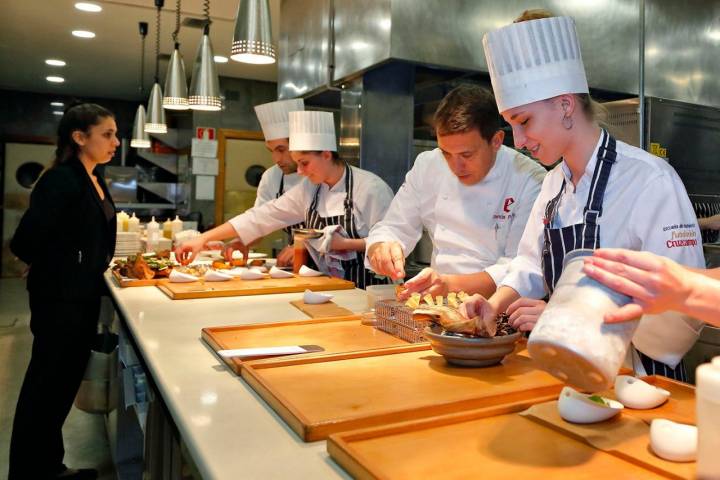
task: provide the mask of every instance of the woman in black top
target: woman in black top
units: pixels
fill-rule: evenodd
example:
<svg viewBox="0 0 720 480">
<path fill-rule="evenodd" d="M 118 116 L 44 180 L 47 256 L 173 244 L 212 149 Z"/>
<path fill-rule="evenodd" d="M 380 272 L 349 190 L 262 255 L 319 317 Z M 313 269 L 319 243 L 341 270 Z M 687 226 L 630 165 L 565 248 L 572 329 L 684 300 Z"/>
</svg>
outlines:
<svg viewBox="0 0 720 480">
<path fill-rule="evenodd" d="M 58 129 L 58 142 L 53 165 L 40 177 L 31 194 L 30 206 L 23 216 L 10 245 L 12 252 L 30 267 L 27 284 L 31 314 L 30 327 L 34 337 L 31 358 L 16 407 L 10 450 L 9 479 L 30 478 L 95 478 L 97 471 L 68 469 L 63 463 L 64 452 L 62 428 L 82 379 L 97 330 L 100 300 L 104 287 L 103 274 L 113 256 L 116 232 L 115 208 L 102 177 L 95 174 L 96 166 L 110 162 L 118 145 L 117 130 L 113 114 L 101 106 L 93 104 L 80 104 L 69 108 L 61 119 Z"/>
</svg>

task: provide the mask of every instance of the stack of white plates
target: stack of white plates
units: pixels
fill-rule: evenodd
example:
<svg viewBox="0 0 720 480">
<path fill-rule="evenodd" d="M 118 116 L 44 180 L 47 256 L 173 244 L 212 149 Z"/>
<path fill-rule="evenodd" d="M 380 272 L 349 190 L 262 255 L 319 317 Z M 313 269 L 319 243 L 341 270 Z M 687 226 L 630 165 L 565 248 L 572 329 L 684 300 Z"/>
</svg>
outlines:
<svg viewBox="0 0 720 480">
<path fill-rule="evenodd" d="M 137 254 L 142 251 L 142 247 L 140 239 L 140 232 L 117 232 L 117 235 L 115 249 L 115 257 L 124 257 Z"/>
</svg>

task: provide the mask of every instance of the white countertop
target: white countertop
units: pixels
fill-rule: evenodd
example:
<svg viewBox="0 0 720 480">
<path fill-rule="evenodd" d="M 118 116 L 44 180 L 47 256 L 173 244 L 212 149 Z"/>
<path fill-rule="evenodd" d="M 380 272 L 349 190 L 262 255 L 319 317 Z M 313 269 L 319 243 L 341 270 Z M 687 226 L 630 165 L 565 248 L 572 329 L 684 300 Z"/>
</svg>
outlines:
<svg viewBox="0 0 720 480">
<path fill-rule="evenodd" d="M 179 431 L 202 475 L 205 479 L 273 478 L 350 478 L 327 455 L 325 442 L 304 443 L 245 382 L 222 363 L 201 338 L 201 328 L 226 325 L 277 322 L 308 318 L 288 302 L 302 297 L 301 293 L 189 300 L 171 300 L 156 287 L 135 287 L 120 289 L 108 275 L 106 281 L 155 383 Z M 363 290 L 332 291 L 336 304 L 358 312 L 366 308 L 366 295 Z"/>
</svg>

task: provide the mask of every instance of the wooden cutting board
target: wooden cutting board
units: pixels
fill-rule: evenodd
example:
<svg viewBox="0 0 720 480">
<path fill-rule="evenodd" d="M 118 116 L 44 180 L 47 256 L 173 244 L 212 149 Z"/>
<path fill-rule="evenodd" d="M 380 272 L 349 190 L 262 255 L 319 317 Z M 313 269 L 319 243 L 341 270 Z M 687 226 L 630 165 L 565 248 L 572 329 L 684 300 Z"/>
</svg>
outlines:
<svg viewBox="0 0 720 480">
<path fill-rule="evenodd" d="M 524 400 L 539 402 L 556 399 L 562 387 L 562 383 L 536 367 L 530 358 L 515 354 L 508 356 L 501 365 L 485 368 L 462 368 L 449 366 L 442 357 L 429 350 L 410 352 L 374 351 L 343 354 L 312 358 L 276 359 L 246 365 L 241 372 L 242 376 L 288 424 L 305 441 L 319 440 L 337 432 L 451 413 L 489 406 L 506 404 Z"/>
<path fill-rule="evenodd" d="M 343 316 L 354 315 L 354 313 L 348 309 L 339 306 L 332 301 L 320 304 L 306 304 L 303 299 L 288 302 L 310 317 L 315 318 L 338 317 Z"/>
<path fill-rule="evenodd" d="M 563 479 L 658 479 L 658 474 L 613 455 L 597 450 L 586 444 L 514 413 L 528 406 L 528 401 L 474 410 L 463 413 L 414 421 L 371 429 L 334 434 L 328 439 L 327 448 L 329 455 L 355 479 L 387 479 L 412 480 L 420 478 L 465 479 L 480 478 L 513 480 L 542 478 Z"/>
<path fill-rule="evenodd" d="M 303 292 L 307 289 L 314 291 L 341 290 L 356 288 L 354 283 L 340 278 L 324 276 L 316 277 L 297 277 L 279 279 L 267 278 L 256 280 L 244 280 L 237 278 L 222 282 L 207 282 L 201 281 L 186 283 L 173 283 L 166 279 L 158 281 L 157 287 L 174 300 L 239 296 L 284 293 Z"/>
<path fill-rule="evenodd" d="M 387 348 L 403 349 L 410 346 L 407 342 L 372 327 L 361 324 L 359 315 L 337 317 L 266 324 L 242 325 L 206 328 L 202 329 L 202 337 L 214 351 L 228 349 L 317 344 L 325 350 L 318 354 L 303 354 L 298 357 L 325 355 L 364 350 Z M 220 357 L 238 376 L 244 364 L 259 362 L 258 358 L 248 361 L 243 361 L 239 359 Z M 428 349 L 430 345 L 424 344 L 421 348 Z M 290 357 L 282 357 L 286 360 Z"/>
<path fill-rule="evenodd" d="M 113 277 L 118 285 L 123 288 L 128 287 L 156 286 L 160 279 L 156 278 L 150 279 L 138 279 L 126 277 L 121 276 L 119 272 L 115 270 L 111 271 Z"/>
</svg>

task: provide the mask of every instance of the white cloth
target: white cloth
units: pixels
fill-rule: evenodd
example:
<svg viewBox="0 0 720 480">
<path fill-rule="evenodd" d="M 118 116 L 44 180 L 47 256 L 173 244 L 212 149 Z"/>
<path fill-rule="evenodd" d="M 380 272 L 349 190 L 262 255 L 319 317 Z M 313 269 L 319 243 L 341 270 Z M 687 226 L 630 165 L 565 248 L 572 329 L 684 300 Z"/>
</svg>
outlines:
<svg viewBox="0 0 720 480">
<path fill-rule="evenodd" d="M 304 110 L 304 103 L 302 99 L 291 99 L 272 102 L 258 105 L 254 108 L 262 129 L 264 137 L 266 141 L 289 138 L 289 123 L 288 114 L 292 111 L 300 111 Z"/>
<path fill-rule="evenodd" d="M 297 111 L 289 113 L 289 151 L 337 151 L 337 145 L 335 133 L 335 126 L 332 112 L 316 111 Z"/>
<path fill-rule="evenodd" d="M 300 183 L 303 177 L 295 173 L 284 175 L 281 169 L 276 165 L 274 165 L 264 171 L 257 189 L 257 196 L 254 206 L 257 207 L 271 200 L 275 199 L 279 189 L 280 183 L 284 176 L 283 184 L 284 192 L 286 192 L 296 185 Z"/>
<path fill-rule="evenodd" d="M 617 141 L 617 161 L 612 167 L 599 219 L 601 247 L 624 248 L 639 251 L 649 251 L 672 259 L 680 264 L 692 267 L 705 267 L 700 233 L 694 211 L 680 178 L 668 163 L 642 150 Z M 502 284 L 511 287 L 524 297 L 541 298 L 546 294 L 541 264 L 543 245 L 543 219 L 547 202 L 558 194 L 564 178 L 568 181 L 558 206 L 554 226 L 560 227 L 581 223 L 595 164 L 601 136 L 576 190 L 571 181 L 571 174 L 564 161 L 556 167 L 546 177 L 539 195 L 532 210 L 518 249 L 517 257 L 512 260 L 509 271 Z M 674 367 L 694 343 L 703 324 L 673 311 L 664 314 L 643 316 L 632 341 L 640 351 L 654 359 Z"/>
<path fill-rule="evenodd" d="M 496 155 L 495 165 L 483 180 L 471 186 L 463 185 L 452 172 L 439 149 L 420 153 L 382 221 L 373 227 L 366 241 L 366 247 L 378 242 L 395 241 L 400 242 L 406 257 L 420 240 L 423 225 L 428 231 L 433 243 L 431 266 L 441 273 L 465 274 L 486 271 L 497 284 L 503 279 L 510 261 L 514 257 L 528 217 L 545 175 L 545 170 L 529 158 L 503 145 Z M 366 267 L 371 268 L 366 255 Z"/>
<path fill-rule="evenodd" d="M 337 233 L 346 238 L 349 236 L 341 225 L 329 225 L 323 229 L 323 234 L 320 238 L 310 239 L 305 241 L 306 249 L 316 264 L 319 270 L 328 275 L 339 278 L 344 278 L 344 269 L 341 262 L 354 259 L 358 256 L 355 251 L 335 251 L 331 250 L 331 245 L 334 233 Z"/>
<path fill-rule="evenodd" d="M 483 38 L 483 44 L 494 93 L 500 113 L 517 106 L 523 105 L 569 93 L 588 93 L 588 85 L 582 59 L 580 45 L 573 19 L 569 17 L 552 17 L 511 24 L 485 34 Z"/>
<path fill-rule="evenodd" d="M 246 244 L 279 229 L 304 221 L 306 212 L 312 202 L 317 186 L 304 177 L 300 183 L 278 198 L 251 209 L 229 220 L 241 240 Z M 392 199 L 392 191 L 387 184 L 374 173 L 354 167 L 353 172 L 354 187 L 353 192 L 353 215 L 357 232 L 362 238 L 366 237 L 371 227 L 383 217 Z M 345 185 L 345 176 L 348 172 L 344 172 L 342 178 L 331 188 L 325 183 L 321 184 L 317 208 L 318 214 L 323 217 L 344 215 Z"/>
</svg>

